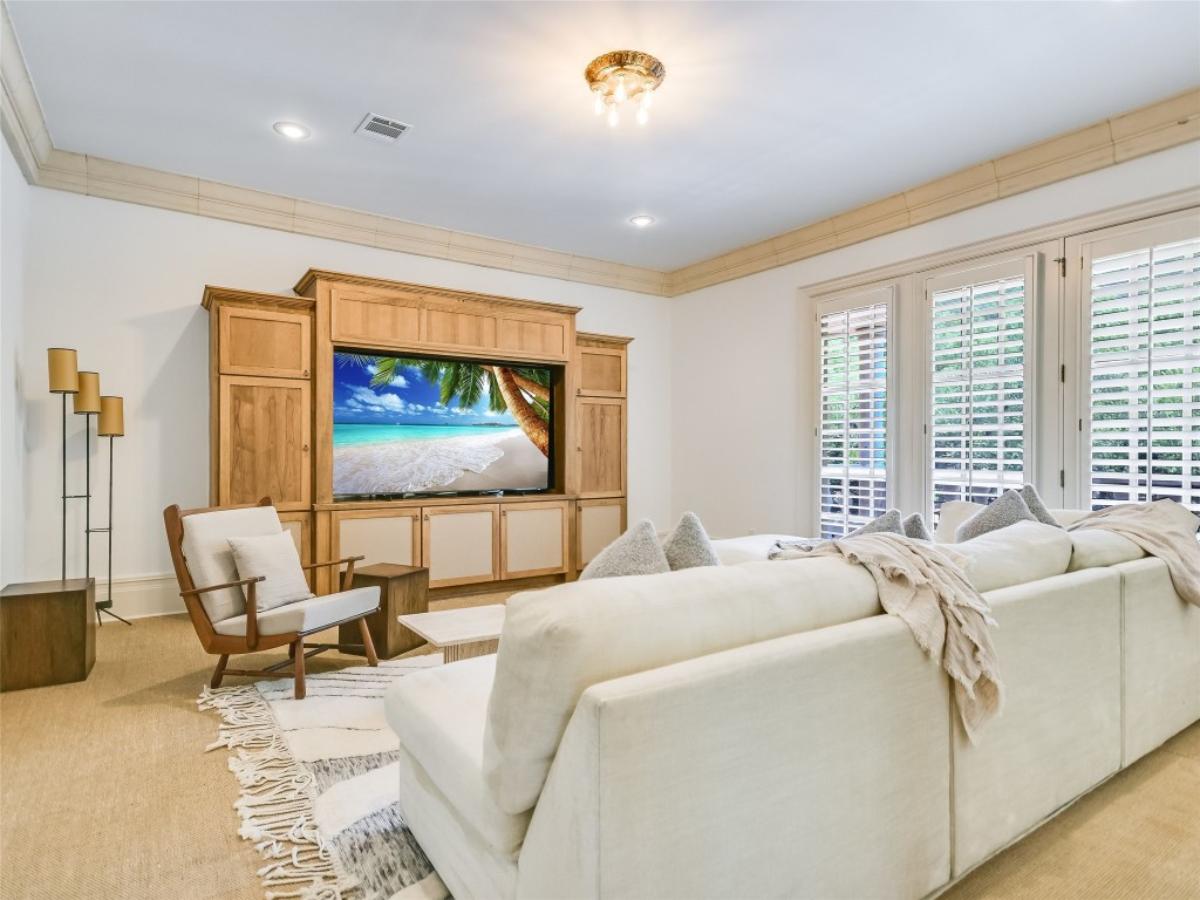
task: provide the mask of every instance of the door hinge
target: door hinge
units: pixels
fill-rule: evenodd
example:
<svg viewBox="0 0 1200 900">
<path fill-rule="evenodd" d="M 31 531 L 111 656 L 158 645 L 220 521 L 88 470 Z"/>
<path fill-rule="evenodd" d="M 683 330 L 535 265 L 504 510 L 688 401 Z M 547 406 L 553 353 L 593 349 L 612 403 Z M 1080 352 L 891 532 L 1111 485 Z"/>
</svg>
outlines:
<svg viewBox="0 0 1200 900">
<path fill-rule="evenodd" d="M 1060 273 L 1061 277 L 1066 278 L 1066 257 L 1058 257 L 1054 258 L 1054 262 L 1058 264 L 1060 269 Z"/>
<path fill-rule="evenodd" d="M 1065 488 L 1065 470 L 1060 469 L 1060 476 L 1059 480 L 1060 484 L 1060 488 Z"/>
</svg>

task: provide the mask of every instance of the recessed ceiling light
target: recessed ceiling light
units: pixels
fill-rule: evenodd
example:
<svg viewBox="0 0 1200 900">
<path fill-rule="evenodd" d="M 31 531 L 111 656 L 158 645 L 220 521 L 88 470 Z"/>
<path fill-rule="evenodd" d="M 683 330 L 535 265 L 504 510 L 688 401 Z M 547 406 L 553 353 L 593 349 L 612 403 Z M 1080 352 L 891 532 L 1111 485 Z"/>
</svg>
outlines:
<svg viewBox="0 0 1200 900">
<path fill-rule="evenodd" d="M 274 123 L 273 128 L 277 133 L 284 137 L 294 141 L 299 141 L 307 139 L 311 134 L 310 129 L 303 125 L 293 122 L 282 121 Z"/>
<path fill-rule="evenodd" d="M 639 229 L 648 227 L 654 223 L 655 221 L 654 217 L 644 214 L 634 216 L 629 219 L 630 224 Z"/>
</svg>

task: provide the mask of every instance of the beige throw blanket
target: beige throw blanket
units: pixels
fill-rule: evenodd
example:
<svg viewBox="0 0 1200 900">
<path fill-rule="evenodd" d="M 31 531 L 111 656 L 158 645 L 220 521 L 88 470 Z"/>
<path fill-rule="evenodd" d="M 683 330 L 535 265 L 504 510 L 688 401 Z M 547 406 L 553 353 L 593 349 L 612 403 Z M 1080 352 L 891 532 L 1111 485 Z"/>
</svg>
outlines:
<svg viewBox="0 0 1200 900">
<path fill-rule="evenodd" d="M 1200 606 L 1200 544 L 1197 540 L 1197 527 L 1200 522 L 1195 515 L 1174 500 L 1161 500 L 1152 502 L 1112 506 L 1089 514 L 1071 525 L 1067 531 L 1094 529 L 1108 530 L 1123 536 L 1138 546 L 1149 555 L 1160 559 L 1166 564 L 1174 587 L 1179 596 L 1192 605 Z"/>
<path fill-rule="evenodd" d="M 874 533 L 826 542 L 808 550 L 794 549 L 775 554 L 773 558 L 802 558 L 812 556 L 839 556 L 867 568 L 877 585 L 880 602 L 886 612 L 899 617 L 909 627 L 920 648 L 941 665 L 952 680 L 960 719 L 968 738 L 974 743 L 979 728 L 1002 709 L 1003 689 L 988 626 L 994 626 L 987 603 L 964 576 L 962 555 L 947 548 L 889 533 Z"/>
</svg>

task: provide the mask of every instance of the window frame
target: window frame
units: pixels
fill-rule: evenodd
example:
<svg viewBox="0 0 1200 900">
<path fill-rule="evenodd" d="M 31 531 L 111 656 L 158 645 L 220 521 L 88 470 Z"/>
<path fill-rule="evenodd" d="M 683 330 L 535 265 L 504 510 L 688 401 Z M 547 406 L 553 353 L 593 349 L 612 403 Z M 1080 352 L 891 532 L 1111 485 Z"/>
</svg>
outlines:
<svg viewBox="0 0 1200 900">
<path fill-rule="evenodd" d="M 1064 419 L 1076 427 L 1067 427 L 1064 437 L 1065 506 L 1074 509 L 1091 509 L 1091 476 L 1092 420 L 1091 411 L 1092 369 L 1091 346 L 1091 301 L 1092 263 L 1096 259 L 1194 237 L 1200 233 L 1200 206 L 1068 236 L 1065 241 L 1066 278 L 1063 332 L 1063 357 L 1067 364 L 1067 373 L 1076 383 L 1065 386 Z M 1153 482 L 1148 452 L 1147 487 Z"/>
<path fill-rule="evenodd" d="M 821 533 L 822 427 L 823 397 L 821 386 L 823 340 L 820 320 L 827 315 L 854 309 L 883 305 L 886 309 L 885 343 L 887 364 L 884 382 L 886 394 L 885 458 L 886 504 L 890 507 L 896 505 L 896 451 L 899 432 L 897 417 L 897 388 L 898 368 L 895 353 L 898 348 L 897 333 L 897 311 L 899 306 L 900 284 L 895 280 L 889 280 L 814 299 L 811 365 L 812 384 L 813 438 L 812 466 L 808 482 L 815 487 L 815 502 L 808 514 L 808 533 L 815 536 Z"/>
</svg>

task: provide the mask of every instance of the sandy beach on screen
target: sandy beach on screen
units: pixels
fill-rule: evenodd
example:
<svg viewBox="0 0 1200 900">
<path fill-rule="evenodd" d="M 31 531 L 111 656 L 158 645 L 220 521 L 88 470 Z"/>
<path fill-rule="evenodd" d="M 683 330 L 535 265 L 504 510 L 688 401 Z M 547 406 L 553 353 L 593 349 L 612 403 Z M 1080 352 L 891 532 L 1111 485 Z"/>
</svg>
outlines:
<svg viewBox="0 0 1200 900">
<path fill-rule="evenodd" d="M 361 494 L 433 491 L 545 488 L 547 460 L 518 428 L 503 428 L 492 434 L 475 434 L 458 438 L 445 438 L 423 441 L 396 441 L 334 447 L 334 494 Z"/>
</svg>

